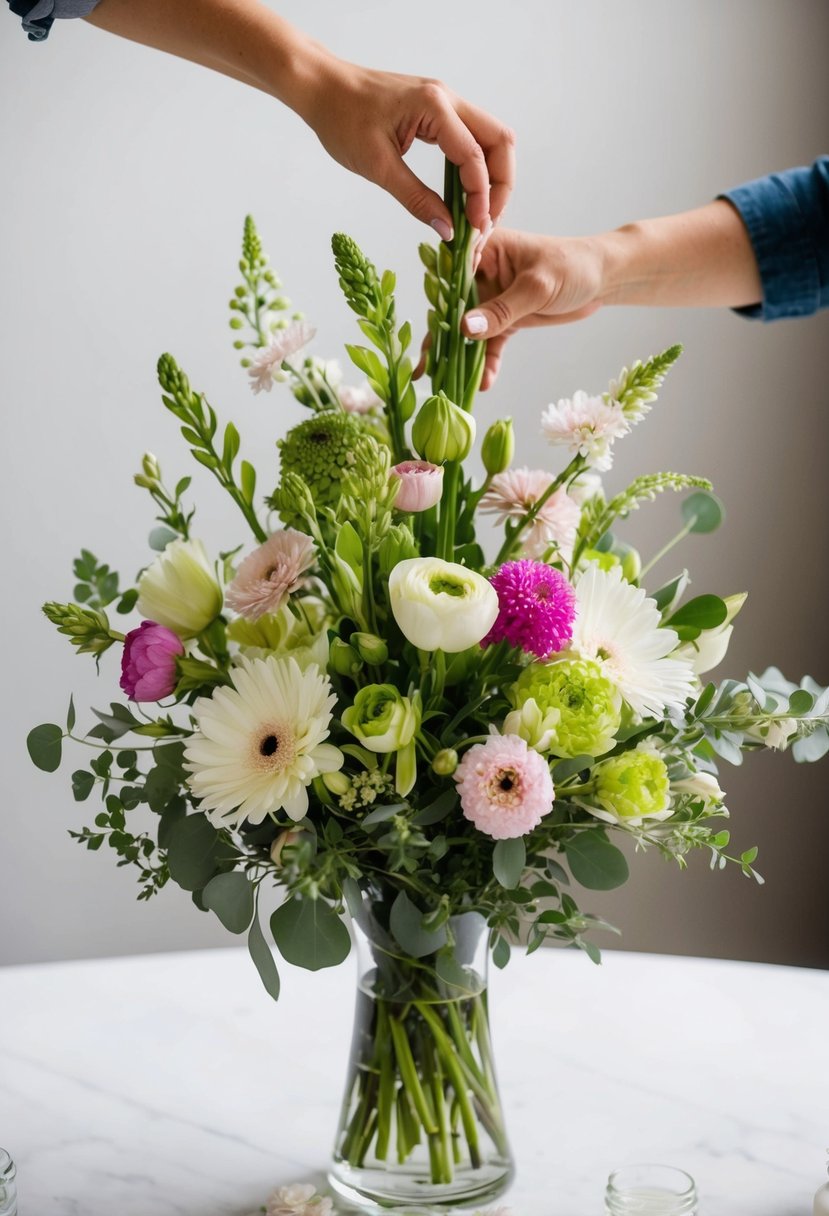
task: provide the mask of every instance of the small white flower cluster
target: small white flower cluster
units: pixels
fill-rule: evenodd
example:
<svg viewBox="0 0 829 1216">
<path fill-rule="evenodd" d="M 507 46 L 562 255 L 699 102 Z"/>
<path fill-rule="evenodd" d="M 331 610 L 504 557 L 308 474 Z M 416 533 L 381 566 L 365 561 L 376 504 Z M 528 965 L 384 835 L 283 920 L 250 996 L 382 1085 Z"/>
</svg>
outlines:
<svg viewBox="0 0 829 1216">
<path fill-rule="evenodd" d="M 333 1201 L 329 1198 L 317 1194 L 314 1185 L 296 1183 L 278 1188 L 269 1197 L 265 1211 L 267 1216 L 333 1216 Z"/>
<path fill-rule="evenodd" d="M 366 808 L 374 804 L 380 795 L 393 792 L 393 779 L 390 773 L 384 773 L 379 768 L 352 775 L 350 787 L 339 799 L 340 807 L 349 812 Z"/>
</svg>

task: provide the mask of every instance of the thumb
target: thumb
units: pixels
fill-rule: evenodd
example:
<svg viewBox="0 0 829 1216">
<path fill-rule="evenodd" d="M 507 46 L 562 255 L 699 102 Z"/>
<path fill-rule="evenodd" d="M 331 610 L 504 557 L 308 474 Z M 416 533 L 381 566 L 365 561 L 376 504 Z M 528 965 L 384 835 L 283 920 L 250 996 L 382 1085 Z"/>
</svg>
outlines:
<svg viewBox="0 0 829 1216">
<path fill-rule="evenodd" d="M 425 185 L 399 156 L 395 155 L 384 165 L 384 171 L 377 179 L 377 183 L 383 187 L 417 219 L 431 226 L 444 242 L 451 240 L 454 234 L 451 216 L 445 204 L 438 194 Z"/>
<path fill-rule="evenodd" d="M 538 285 L 532 276 L 519 275 L 500 295 L 494 296 L 478 307 L 465 314 L 462 325 L 464 333 L 471 338 L 490 339 L 521 325 L 525 318 L 536 312 L 543 301 L 539 299 Z"/>
</svg>

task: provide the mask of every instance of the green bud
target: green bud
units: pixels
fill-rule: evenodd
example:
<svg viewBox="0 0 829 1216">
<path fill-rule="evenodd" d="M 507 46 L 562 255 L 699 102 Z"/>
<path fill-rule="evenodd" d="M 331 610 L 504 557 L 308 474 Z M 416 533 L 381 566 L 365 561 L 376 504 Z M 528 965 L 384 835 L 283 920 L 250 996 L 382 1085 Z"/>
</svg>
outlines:
<svg viewBox="0 0 829 1216">
<path fill-rule="evenodd" d="M 341 714 L 342 725 L 355 736 L 363 746 L 376 753 L 388 753 L 407 748 L 412 743 L 420 725 L 420 703 L 417 693 L 412 699 L 402 696 L 397 688 L 388 684 L 371 684 L 359 690 L 352 705 Z"/>
<path fill-rule="evenodd" d="M 361 659 L 374 666 L 384 663 L 388 657 L 388 647 L 384 640 L 371 633 L 361 632 L 355 632 L 350 639 L 350 644 L 355 647 Z"/>
<path fill-rule="evenodd" d="M 326 788 L 337 797 L 341 797 L 349 792 L 351 788 L 351 782 L 348 776 L 344 773 L 340 771 L 325 773 L 322 776 L 322 780 Z"/>
<path fill-rule="evenodd" d="M 412 531 L 405 523 L 391 526 L 381 542 L 379 548 L 380 571 L 383 578 L 387 580 L 391 571 L 399 562 L 419 555 Z"/>
<path fill-rule="evenodd" d="M 425 268 L 430 272 L 435 273 L 437 269 L 437 252 L 434 246 L 427 243 L 421 243 L 418 250 L 420 259 Z"/>
<path fill-rule="evenodd" d="M 152 453 L 146 452 L 142 459 L 142 469 L 146 477 L 154 481 L 160 480 L 161 474 L 160 467 L 156 458 Z"/>
<path fill-rule="evenodd" d="M 447 461 L 461 461 L 469 454 L 475 439 L 476 427 L 474 418 L 450 400 L 444 393 L 440 393 L 427 399 L 416 416 L 412 430 L 412 442 L 419 455 L 434 464 L 441 464 Z"/>
<path fill-rule="evenodd" d="M 627 548 L 622 558 L 622 571 L 624 576 L 629 582 L 633 583 L 638 580 L 642 568 L 641 557 L 638 551 L 631 546 Z"/>
<path fill-rule="evenodd" d="M 496 421 L 490 426 L 485 435 L 482 443 L 481 454 L 484 467 L 488 475 L 492 476 L 503 472 L 510 466 L 514 454 L 515 442 L 513 426 L 511 417 Z"/>
<path fill-rule="evenodd" d="M 331 642 L 329 663 L 338 674 L 345 677 L 352 677 L 360 671 L 363 665 L 360 656 L 354 648 L 338 637 Z"/>
<path fill-rule="evenodd" d="M 454 773 L 458 765 L 458 754 L 453 748 L 444 748 L 437 753 L 432 763 L 432 768 L 435 773 L 440 776 L 448 776 Z"/>
<path fill-rule="evenodd" d="M 246 289 L 244 285 L 238 285 L 234 290 L 235 297 L 238 299 L 243 299 L 246 293 Z"/>
<path fill-rule="evenodd" d="M 242 328 L 243 322 L 241 318 L 235 316 L 230 319 L 229 324 L 230 328 L 234 330 L 238 330 Z"/>
<path fill-rule="evenodd" d="M 100 657 L 115 641 L 123 640 L 122 635 L 111 632 L 106 613 L 85 608 L 72 604 L 62 604 L 50 602 L 43 605 L 43 611 L 47 618 L 57 627 L 59 632 L 68 637 L 79 653 L 90 653 Z"/>
</svg>

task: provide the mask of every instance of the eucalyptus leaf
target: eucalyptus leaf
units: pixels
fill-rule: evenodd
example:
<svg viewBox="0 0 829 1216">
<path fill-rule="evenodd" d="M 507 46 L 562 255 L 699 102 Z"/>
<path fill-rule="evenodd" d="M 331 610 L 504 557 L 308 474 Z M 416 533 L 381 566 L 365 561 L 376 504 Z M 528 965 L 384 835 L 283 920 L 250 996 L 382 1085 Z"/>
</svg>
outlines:
<svg viewBox="0 0 829 1216">
<path fill-rule="evenodd" d="M 168 844 L 168 864 L 171 876 L 184 890 L 195 891 L 204 888 L 219 868 L 221 857 L 221 840 L 219 834 L 202 813 L 196 813 L 180 819 L 171 829 Z"/>
<path fill-rule="evenodd" d="M 268 945 L 261 928 L 258 916 L 254 916 L 248 936 L 248 947 L 250 955 L 256 967 L 266 991 L 274 1000 L 278 1000 L 280 992 L 280 979 L 271 948 Z"/>
<path fill-rule="evenodd" d="M 566 843 L 565 849 L 572 876 L 584 887 L 595 890 L 611 890 L 623 884 L 629 876 L 628 863 L 620 850 L 610 843 L 604 833 L 596 830 L 588 830 L 579 833 Z"/>
<path fill-rule="evenodd" d="M 149 545 L 152 550 L 159 552 L 163 552 L 170 543 L 177 538 L 177 533 L 168 527 L 160 525 L 153 528 L 149 535 Z"/>
<path fill-rule="evenodd" d="M 63 732 L 59 725 L 48 723 L 36 727 L 27 735 L 27 749 L 30 757 L 35 766 L 45 772 L 54 772 L 59 768 L 61 761 Z"/>
<path fill-rule="evenodd" d="M 681 504 L 681 516 L 692 533 L 704 534 L 712 532 L 719 528 L 725 518 L 725 509 L 723 503 L 711 492 L 704 490 L 698 490 L 687 497 Z"/>
<path fill-rule="evenodd" d="M 321 898 L 316 899 L 293 897 L 282 904 L 271 916 L 270 927 L 278 949 L 287 962 L 312 971 L 338 965 L 349 955 L 351 940 L 347 927 L 331 905 Z"/>
<path fill-rule="evenodd" d="M 493 851 L 493 871 L 496 879 L 501 886 L 509 890 L 518 886 L 526 863 L 526 847 L 522 837 L 496 841 Z"/>
<path fill-rule="evenodd" d="M 809 713 L 812 709 L 814 705 L 814 698 L 811 693 L 804 689 L 797 689 L 790 695 L 788 708 L 791 715 L 798 717 L 803 716 Z"/>
<path fill-rule="evenodd" d="M 250 925 L 254 914 L 254 889 L 245 875 L 239 871 L 232 871 L 217 875 L 209 881 L 202 891 L 202 898 L 205 906 L 213 911 L 227 930 L 236 934 L 244 933 Z"/>
<path fill-rule="evenodd" d="M 83 801 L 88 798 L 95 784 L 95 775 L 91 772 L 87 770 L 76 770 L 72 775 L 72 790 L 75 801 Z"/>
<path fill-rule="evenodd" d="M 432 931 L 423 928 L 423 914 L 404 891 L 400 891 L 394 901 L 390 915 L 390 925 L 391 931 L 405 953 L 414 958 L 421 958 L 436 952 L 445 944 L 447 937 L 445 926 L 440 926 Z"/>
</svg>

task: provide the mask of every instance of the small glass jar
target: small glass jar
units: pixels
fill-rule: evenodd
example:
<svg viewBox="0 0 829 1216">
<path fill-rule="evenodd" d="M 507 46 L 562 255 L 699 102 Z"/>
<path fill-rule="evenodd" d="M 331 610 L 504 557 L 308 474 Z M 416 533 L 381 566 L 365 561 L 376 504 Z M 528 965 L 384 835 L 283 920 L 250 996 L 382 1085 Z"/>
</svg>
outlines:
<svg viewBox="0 0 829 1216">
<path fill-rule="evenodd" d="M 17 1216 L 17 1200 L 16 1171 L 14 1162 L 7 1151 L 0 1147 L 0 1216 Z"/>
<path fill-rule="evenodd" d="M 608 1216 L 693 1216 L 698 1212 L 696 1187 L 693 1179 L 684 1171 L 671 1167 L 652 1164 L 625 1166 L 609 1176 L 605 1200 L 605 1210 Z"/>
</svg>

